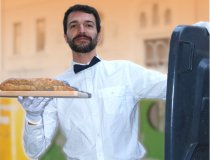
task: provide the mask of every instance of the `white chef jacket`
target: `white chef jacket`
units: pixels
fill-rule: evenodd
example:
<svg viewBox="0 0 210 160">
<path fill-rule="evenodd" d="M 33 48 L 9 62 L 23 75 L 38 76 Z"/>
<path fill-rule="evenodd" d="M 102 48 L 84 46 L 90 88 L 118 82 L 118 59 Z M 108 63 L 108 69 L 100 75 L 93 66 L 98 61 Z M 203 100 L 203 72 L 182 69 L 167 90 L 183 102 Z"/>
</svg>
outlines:
<svg viewBox="0 0 210 160">
<path fill-rule="evenodd" d="M 55 98 L 46 106 L 42 117 L 43 119 L 41 123 L 37 125 L 29 125 L 25 122 L 24 141 L 25 149 L 28 156 L 35 158 L 41 155 L 50 144 L 56 129 L 59 124 L 63 133 L 66 138 L 66 142 L 63 149 L 69 160 L 139 160 L 144 156 L 145 152 L 144 148 L 138 140 L 138 101 L 143 98 L 159 98 L 164 99 L 166 95 L 166 76 L 158 72 L 149 70 L 131 62 L 122 60 L 109 61 L 101 60 L 100 62 L 89 68 L 75 74 L 71 65 L 65 72 L 57 77 L 57 79 L 67 81 L 70 85 L 75 87 L 82 91 L 85 91 L 91 93 L 92 97 L 88 99 L 72 98 Z"/>
</svg>

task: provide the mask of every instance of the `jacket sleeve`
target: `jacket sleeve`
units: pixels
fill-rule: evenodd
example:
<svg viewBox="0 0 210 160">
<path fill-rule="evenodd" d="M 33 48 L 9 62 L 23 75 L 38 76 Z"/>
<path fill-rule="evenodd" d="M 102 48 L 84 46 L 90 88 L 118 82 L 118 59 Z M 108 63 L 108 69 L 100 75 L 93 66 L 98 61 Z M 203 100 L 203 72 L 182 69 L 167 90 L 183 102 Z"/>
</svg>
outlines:
<svg viewBox="0 0 210 160">
<path fill-rule="evenodd" d="M 42 116 L 42 120 L 39 124 L 33 125 L 29 125 L 27 121 L 25 121 L 25 126 L 24 130 L 23 137 L 24 148 L 26 153 L 28 157 L 35 159 L 39 157 L 44 153 L 51 143 L 52 140 L 55 134 L 57 126 L 57 114 L 55 104 L 53 100 L 49 102 L 49 103 L 45 108 L 44 112 Z"/>
</svg>

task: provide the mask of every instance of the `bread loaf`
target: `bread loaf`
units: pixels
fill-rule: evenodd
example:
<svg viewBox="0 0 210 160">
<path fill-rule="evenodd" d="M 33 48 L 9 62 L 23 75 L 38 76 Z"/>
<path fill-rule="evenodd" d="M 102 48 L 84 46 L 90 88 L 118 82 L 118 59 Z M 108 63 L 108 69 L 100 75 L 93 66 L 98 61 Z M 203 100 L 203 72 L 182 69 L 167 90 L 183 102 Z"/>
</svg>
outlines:
<svg viewBox="0 0 210 160">
<path fill-rule="evenodd" d="M 67 84 L 62 81 L 57 80 L 48 78 L 31 78 L 27 79 L 19 78 L 11 78 L 4 81 L 0 84 L 0 90 L 5 91 L 74 91 L 75 89 L 71 87 Z"/>
</svg>

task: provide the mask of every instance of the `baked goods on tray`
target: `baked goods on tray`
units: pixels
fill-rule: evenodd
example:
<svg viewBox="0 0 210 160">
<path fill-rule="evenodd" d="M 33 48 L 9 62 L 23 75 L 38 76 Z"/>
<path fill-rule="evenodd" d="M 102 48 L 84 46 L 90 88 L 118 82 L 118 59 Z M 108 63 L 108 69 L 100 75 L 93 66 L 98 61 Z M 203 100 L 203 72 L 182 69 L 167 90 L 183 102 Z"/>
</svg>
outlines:
<svg viewBox="0 0 210 160">
<path fill-rule="evenodd" d="M 49 78 L 30 78 L 26 79 L 22 78 L 11 78 L 4 81 L 0 84 L 0 90 L 5 91 L 75 91 L 75 88 L 74 88 L 70 86 L 65 82 Z"/>
</svg>

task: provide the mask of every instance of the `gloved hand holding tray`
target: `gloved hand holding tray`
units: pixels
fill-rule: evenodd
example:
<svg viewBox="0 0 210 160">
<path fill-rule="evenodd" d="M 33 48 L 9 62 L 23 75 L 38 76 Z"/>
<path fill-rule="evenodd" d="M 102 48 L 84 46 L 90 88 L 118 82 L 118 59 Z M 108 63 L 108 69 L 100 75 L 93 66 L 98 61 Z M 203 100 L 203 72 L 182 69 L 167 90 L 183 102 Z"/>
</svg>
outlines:
<svg viewBox="0 0 210 160">
<path fill-rule="evenodd" d="M 14 97 L 23 96 L 42 97 L 46 97 L 65 98 L 90 98 L 91 94 L 86 92 L 80 91 L 79 91 L 73 87 L 70 86 L 67 82 L 48 78 L 31 78 L 27 79 L 19 78 L 11 78 L 6 80 L 0 84 L 0 97 Z"/>
</svg>

